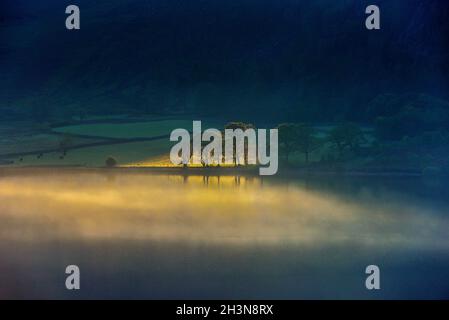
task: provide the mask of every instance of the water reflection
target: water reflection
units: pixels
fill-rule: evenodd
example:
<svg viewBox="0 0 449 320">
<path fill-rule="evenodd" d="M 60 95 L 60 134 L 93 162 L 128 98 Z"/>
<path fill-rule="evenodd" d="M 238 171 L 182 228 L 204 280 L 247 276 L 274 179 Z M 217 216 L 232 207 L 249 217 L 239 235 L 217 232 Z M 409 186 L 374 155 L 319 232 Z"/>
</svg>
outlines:
<svg viewBox="0 0 449 320">
<path fill-rule="evenodd" d="M 0 240 L 38 241 L 60 239 L 129 239 L 239 244 L 264 243 L 290 243 L 316 246 L 355 241 L 361 245 L 382 246 L 430 247 L 434 249 L 449 249 L 449 217 L 440 214 L 441 208 L 428 207 L 399 198 L 382 201 L 382 197 L 373 197 L 366 191 L 354 197 L 340 197 L 330 193 L 311 189 L 294 183 L 284 182 L 280 183 L 264 182 L 258 177 L 173 175 L 96 173 L 9 176 L 0 180 Z"/>
<path fill-rule="evenodd" d="M 239 176 L 164 175 L 137 171 L 56 170 L 21 170 L 0 176 L 0 298 L 228 298 L 242 299 L 255 298 L 271 299 L 288 298 L 449 298 L 449 221 L 447 202 L 418 197 L 402 188 L 385 188 L 386 181 L 382 180 L 380 186 L 367 179 L 355 185 L 333 178 L 324 179 L 332 188 L 310 180 L 286 180 Z M 63 289 L 65 267 L 69 264 L 80 264 L 84 275 L 83 290 L 75 294 Z M 364 267 L 372 262 L 382 266 L 383 291 L 374 294 L 364 289 Z"/>
</svg>

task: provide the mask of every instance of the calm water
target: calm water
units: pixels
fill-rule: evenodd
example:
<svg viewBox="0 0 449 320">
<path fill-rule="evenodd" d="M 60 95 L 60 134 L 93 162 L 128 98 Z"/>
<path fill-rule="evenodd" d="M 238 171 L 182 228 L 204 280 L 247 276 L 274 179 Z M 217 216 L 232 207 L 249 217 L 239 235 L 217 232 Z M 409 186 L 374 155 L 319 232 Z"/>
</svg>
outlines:
<svg viewBox="0 0 449 320">
<path fill-rule="evenodd" d="M 314 178 L 289 180 L 249 178 L 160 175 L 132 171 L 25 170 L 13 172 L 0 172 L 0 298 L 284 298 L 402 298 L 449 298 L 449 205 L 444 188 L 436 183 L 408 178 L 361 178 L 343 179 L 339 177 Z M 365 266 L 376 263 L 381 269 L 381 290 L 376 292 L 367 291 L 364 286 Z M 77 264 L 81 270 L 81 290 L 77 292 L 65 290 L 65 266 Z"/>
</svg>

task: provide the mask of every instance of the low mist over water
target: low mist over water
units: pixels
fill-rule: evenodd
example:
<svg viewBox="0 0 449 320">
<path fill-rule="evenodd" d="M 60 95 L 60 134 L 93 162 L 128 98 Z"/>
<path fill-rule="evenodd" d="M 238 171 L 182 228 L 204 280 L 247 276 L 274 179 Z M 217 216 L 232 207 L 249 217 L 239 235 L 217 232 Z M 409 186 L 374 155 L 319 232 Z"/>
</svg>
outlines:
<svg viewBox="0 0 449 320">
<path fill-rule="evenodd" d="M 73 297 L 232 298 L 282 297 L 289 298 L 363 298 L 368 296 L 363 282 L 365 266 L 375 263 L 383 267 L 385 278 L 395 278 L 375 296 L 388 298 L 407 297 L 440 298 L 449 296 L 449 244 L 447 203 L 411 196 L 410 191 L 401 190 L 401 185 L 419 185 L 419 181 L 404 181 L 399 177 L 391 184 L 398 189 L 380 188 L 371 178 L 358 178 L 357 183 L 335 177 L 336 188 L 331 188 L 302 179 L 263 179 L 259 177 L 166 175 L 135 171 L 77 170 L 58 171 L 30 169 L 16 173 L 3 174 L 0 179 L 0 281 L 0 295 L 6 297 Z M 65 266 L 69 264 L 79 264 L 83 275 L 83 289 L 77 294 L 64 289 Z M 432 284 L 432 291 L 422 290 Z"/>
</svg>

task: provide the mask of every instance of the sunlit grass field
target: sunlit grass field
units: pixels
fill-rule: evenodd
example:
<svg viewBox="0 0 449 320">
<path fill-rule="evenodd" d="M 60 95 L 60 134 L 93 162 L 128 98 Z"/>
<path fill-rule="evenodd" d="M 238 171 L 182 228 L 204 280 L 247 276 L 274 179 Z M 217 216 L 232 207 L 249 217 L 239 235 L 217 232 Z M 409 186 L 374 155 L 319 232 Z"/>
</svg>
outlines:
<svg viewBox="0 0 449 320">
<path fill-rule="evenodd" d="M 160 162 L 164 154 L 167 154 L 167 161 L 170 148 L 170 142 L 167 138 L 153 141 L 126 143 L 122 144 L 98 146 L 73 150 L 68 151 L 66 155 L 61 160 L 61 152 L 54 152 L 46 154 L 41 158 L 34 156 L 26 156 L 22 157 L 22 161 L 15 159 L 15 165 L 22 166 L 85 166 L 100 167 L 105 165 L 105 161 L 108 157 L 112 157 L 116 159 L 119 165 L 127 165 L 132 164 Z"/>
<path fill-rule="evenodd" d="M 159 120 L 142 122 L 85 124 L 55 128 L 53 131 L 60 134 L 69 135 L 76 141 L 80 139 L 77 135 L 86 136 L 120 139 L 161 138 L 150 141 L 142 141 L 114 144 L 108 144 L 77 149 L 68 149 L 65 155 L 60 151 L 45 153 L 40 156 L 38 151 L 34 155 L 18 156 L 14 160 L 13 166 L 77 166 L 100 167 L 105 166 L 105 161 L 108 157 L 112 157 L 117 161 L 117 165 L 126 167 L 135 166 L 167 166 L 171 164 L 169 158 L 170 149 L 173 144 L 168 137 L 173 129 L 182 128 L 192 131 L 192 120 L 178 119 L 164 119 Z M 41 148 L 57 148 L 59 140 L 64 136 L 47 135 L 48 140 L 41 144 Z M 217 121 L 203 121 L 203 128 L 223 126 Z M 39 145 L 34 144 L 32 149 L 28 149 L 28 145 L 23 144 L 24 148 L 20 151 L 39 150 Z M 16 142 L 15 152 L 20 150 L 20 141 Z"/>
</svg>

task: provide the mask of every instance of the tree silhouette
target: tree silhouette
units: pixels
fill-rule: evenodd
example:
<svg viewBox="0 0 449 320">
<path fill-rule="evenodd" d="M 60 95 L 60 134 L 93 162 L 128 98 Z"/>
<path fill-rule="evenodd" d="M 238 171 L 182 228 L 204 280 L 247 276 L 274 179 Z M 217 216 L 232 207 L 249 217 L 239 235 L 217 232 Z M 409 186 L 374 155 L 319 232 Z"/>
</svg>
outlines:
<svg viewBox="0 0 449 320">
<path fill-rule="evenodd" d="M 306 124 L 292 124 L 286 123 L 278 126 L 280 143 L 281 150 L 285 155 L 288 164 L 289 157 L 291 153 L 295 152 L 299 152 L 305 154 L 305 161 L 308 165 L 309 162 L 310 154 L 321 146 L 321 141 L 314 136 L 314 129 Z"/>
<path fill-rule="evenodd" d="M 280 145 L 281 152 L 285 154 L 287 164 L 289 161 L 289 157 L 291 153 L 298 150 L 297 135 L 297 125 L 288 123 L 283 123 L 278 126 L 279 141 Z"/>
<path fill-rule="evenodd" d="M 226 124 L 224 128 L 233 130 L 240 129 L 245 132 L 247 129 L 253 129 L 256 127 L 253 125 L 248 123 L 240 122 L 228 122 L 230 123 Z M 235 166 L 237 161 L 236 156 L 236 147 L 235 137 L 232 142 L 233 142 L 233 163 Z M 247 165 L 248 162 L 248 145 L 246 142 L 244 145 L 244 160 Z M 221 150 L 225 150 L 225 135 L 222 135 L 223 145 Z"/>
<path fill-rule="evenodd" d="M 362 131 L 356 124 L 350 123 L 346 123 L 337 126 L 332 129 L 328 135 L 328 139 L 337 149 L 340 157 L 342 156 L 345 149 L 347 148 L 354 152 L 357 150 L 361 143 L 365 140 L 364 135 Z"/>
<path fill-rule="evenodd" d="M 298 147 L 298 151 L 305 155 L 305 161 L 307 165 L 309 162 L 309 158 L 310 154 L 321 146 L 321 140 L 314 136 L 314 129 L 306 124 L 299 124 L 296 128 L 297 141 Z"/>
</svg>

